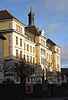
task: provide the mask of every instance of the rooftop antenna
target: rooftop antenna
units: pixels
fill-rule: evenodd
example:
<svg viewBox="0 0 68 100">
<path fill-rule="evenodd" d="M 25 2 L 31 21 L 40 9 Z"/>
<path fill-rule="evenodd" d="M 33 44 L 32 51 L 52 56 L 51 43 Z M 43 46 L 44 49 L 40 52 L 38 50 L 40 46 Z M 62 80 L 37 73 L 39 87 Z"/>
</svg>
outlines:
<svg viewBox="0 0 68 100">
<path fill-rule="evenodd" d="M 30 10 L 32 13 L 32 7 L 31 5 Z"/>
</svg>

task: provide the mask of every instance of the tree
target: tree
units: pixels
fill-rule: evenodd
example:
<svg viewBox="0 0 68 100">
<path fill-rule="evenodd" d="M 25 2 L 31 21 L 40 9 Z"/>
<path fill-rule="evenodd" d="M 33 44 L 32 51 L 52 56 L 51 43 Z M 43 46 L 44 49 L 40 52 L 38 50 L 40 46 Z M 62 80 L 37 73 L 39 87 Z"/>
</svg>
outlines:
<svg viewBox="0 0 68 100">
<path fill-rule="evenodd" d="M 26 80 L 25 79 L 27 76 L 32 75 L 34 73 L 34 68 L 29 63 L 26 63 L 26 61 L 22 59 L 19 60 L 13 60 L 13 62 L 12 65 L 9 64 L 7 68 L 4 67 L 4 72 L 7 72 L 9 70 L 11 71 L 9 73 L 11 73 L 12 71 L 13 75 L 17 75 L 20 78 L 20 83 L 21 85 L 24 85 Z M 11 66 L 11 67 L 10 67 Z"/>
</svg>

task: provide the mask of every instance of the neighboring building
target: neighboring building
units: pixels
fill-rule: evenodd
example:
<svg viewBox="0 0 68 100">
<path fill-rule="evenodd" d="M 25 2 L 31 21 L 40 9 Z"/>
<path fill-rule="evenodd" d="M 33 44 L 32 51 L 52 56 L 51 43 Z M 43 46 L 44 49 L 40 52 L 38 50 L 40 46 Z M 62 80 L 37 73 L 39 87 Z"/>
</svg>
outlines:
<svg viewBox="0 0 68 100">
<path fill-rule="evenodd" d="M 0 33 L 0 84 L 2 82 L 3 78 L 3 73 L 4 61 L 4 57 L 3 59 L 4 53 L 4 40 L 6 40 L 6 38 L 2 35 Z"/>
<path fill-rule="evenodd" d="M 68 81 L 68 68 L 61 68 L 61 73 L 62 79 L 62 83 L 67 83 Z"/>
<path fill-rule="evenodd" d="M 47 75 L 48 76 L 47 79 L 50 80 L 48 79 L 52 80 L 52 83 L 57 83 L 57 76 L 57 72 L 61 73 L 60 62 L 60 47 L 54 43 L 54 42 L 49 39 L 47 39 L 44 35 L 44 31 L 39 31 L 39 30 L 34 24 L 34 15 L 32 11 L 30 11 L 28 15 L 29 19 L 29 21 L 28 26 L 25 25 L 21 22 L 8 12 L 9 11 L 3 10 L 5 11 L 0 11 L 0 33 L 4 33 L 3 34 L 7 39 L 8 40 L 4 41 L 4 56 L 5 62 L 9 61 L 9 63 L 6 63 L 5 66 L 9 66 L 10 64 L 12 67 L 13 59 L 25 58 L 26 61 L 32 63 L 30 64 L 35 64 L 39 66 L 40 64 L 43 74 L 44 72 L 44 80 L 46 80 L 46 75 L 47 72 L 51 72 Z M 52 71 L 54 73 L 56 73 L 54 76 L 55 76 L 55 79 L 50 75 Z M 41 78 L 40 80 L 42 80 L 42 75 Z M 6 50 L 5 48 L 6 46 Z"/>
</svg>

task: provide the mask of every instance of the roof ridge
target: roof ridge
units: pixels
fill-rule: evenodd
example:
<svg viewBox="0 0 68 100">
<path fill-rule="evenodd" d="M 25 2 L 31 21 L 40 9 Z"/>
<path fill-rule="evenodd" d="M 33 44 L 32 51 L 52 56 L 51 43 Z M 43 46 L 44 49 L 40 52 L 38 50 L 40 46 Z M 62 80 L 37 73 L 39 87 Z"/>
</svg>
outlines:
<svg viewBox="0 0 68 100">
<path fill-rule="evenodd" d="M 0 12 L 2 12 L 2 17 L 4 12 L 5 14 L 3 15 L 6 15 L 7 13 L 8 17 L 4 18 L 1 19 L 5 19 L 9 18 L 7 19 L 13 18 L 20 22 L 21 23 L 26 26 L 25 24 L 24 24 L 20 21 L 13 15 L 7 10 L 1 10 Z"/>
<path fill-rule="evenodd" d="M 18 19 L 16 17 L 12 15 L 9 11 L 5 10 L 8 14 L 9 15 L 16 19 Z"/>
</svg>

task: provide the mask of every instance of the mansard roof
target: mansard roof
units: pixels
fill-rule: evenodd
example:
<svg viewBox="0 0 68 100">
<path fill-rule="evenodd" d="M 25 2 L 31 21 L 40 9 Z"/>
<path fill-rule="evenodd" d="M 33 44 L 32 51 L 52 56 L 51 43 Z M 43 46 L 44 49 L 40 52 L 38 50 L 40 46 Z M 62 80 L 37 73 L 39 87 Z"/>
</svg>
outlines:
<svg viewBox="0 0 68 100">
<path fill-rule="evenodd" d="M 51 44 L 52 45 L 56 45 L 51 39 L 47 39 L 47 42 Z"/>
<path fill-rule="evenodd" d="M 0 10 L 0 20 L 5 19 L 9 19 L 13 18 L 17 19 L 6 10 L 2 10 L 1 12 Z"/>
<path fill-rule="evenodd" d="M 25 27 L 25 30 L 29 32 L 34 34 L 35 35 L 40 35 L 39 29 L 37 27 L 33 26 L 29 26 Z"/>
<path fill-rule="evenodd" d="M 26 25 L 21 22 L 15 17 L 6 10 L 2 10 L 1 12 L 0 10 L 0 20 L 8 19 L 12 19 L 13 18 L 20 22 L 21 23 L 26 26 Z"/>
</svg>

